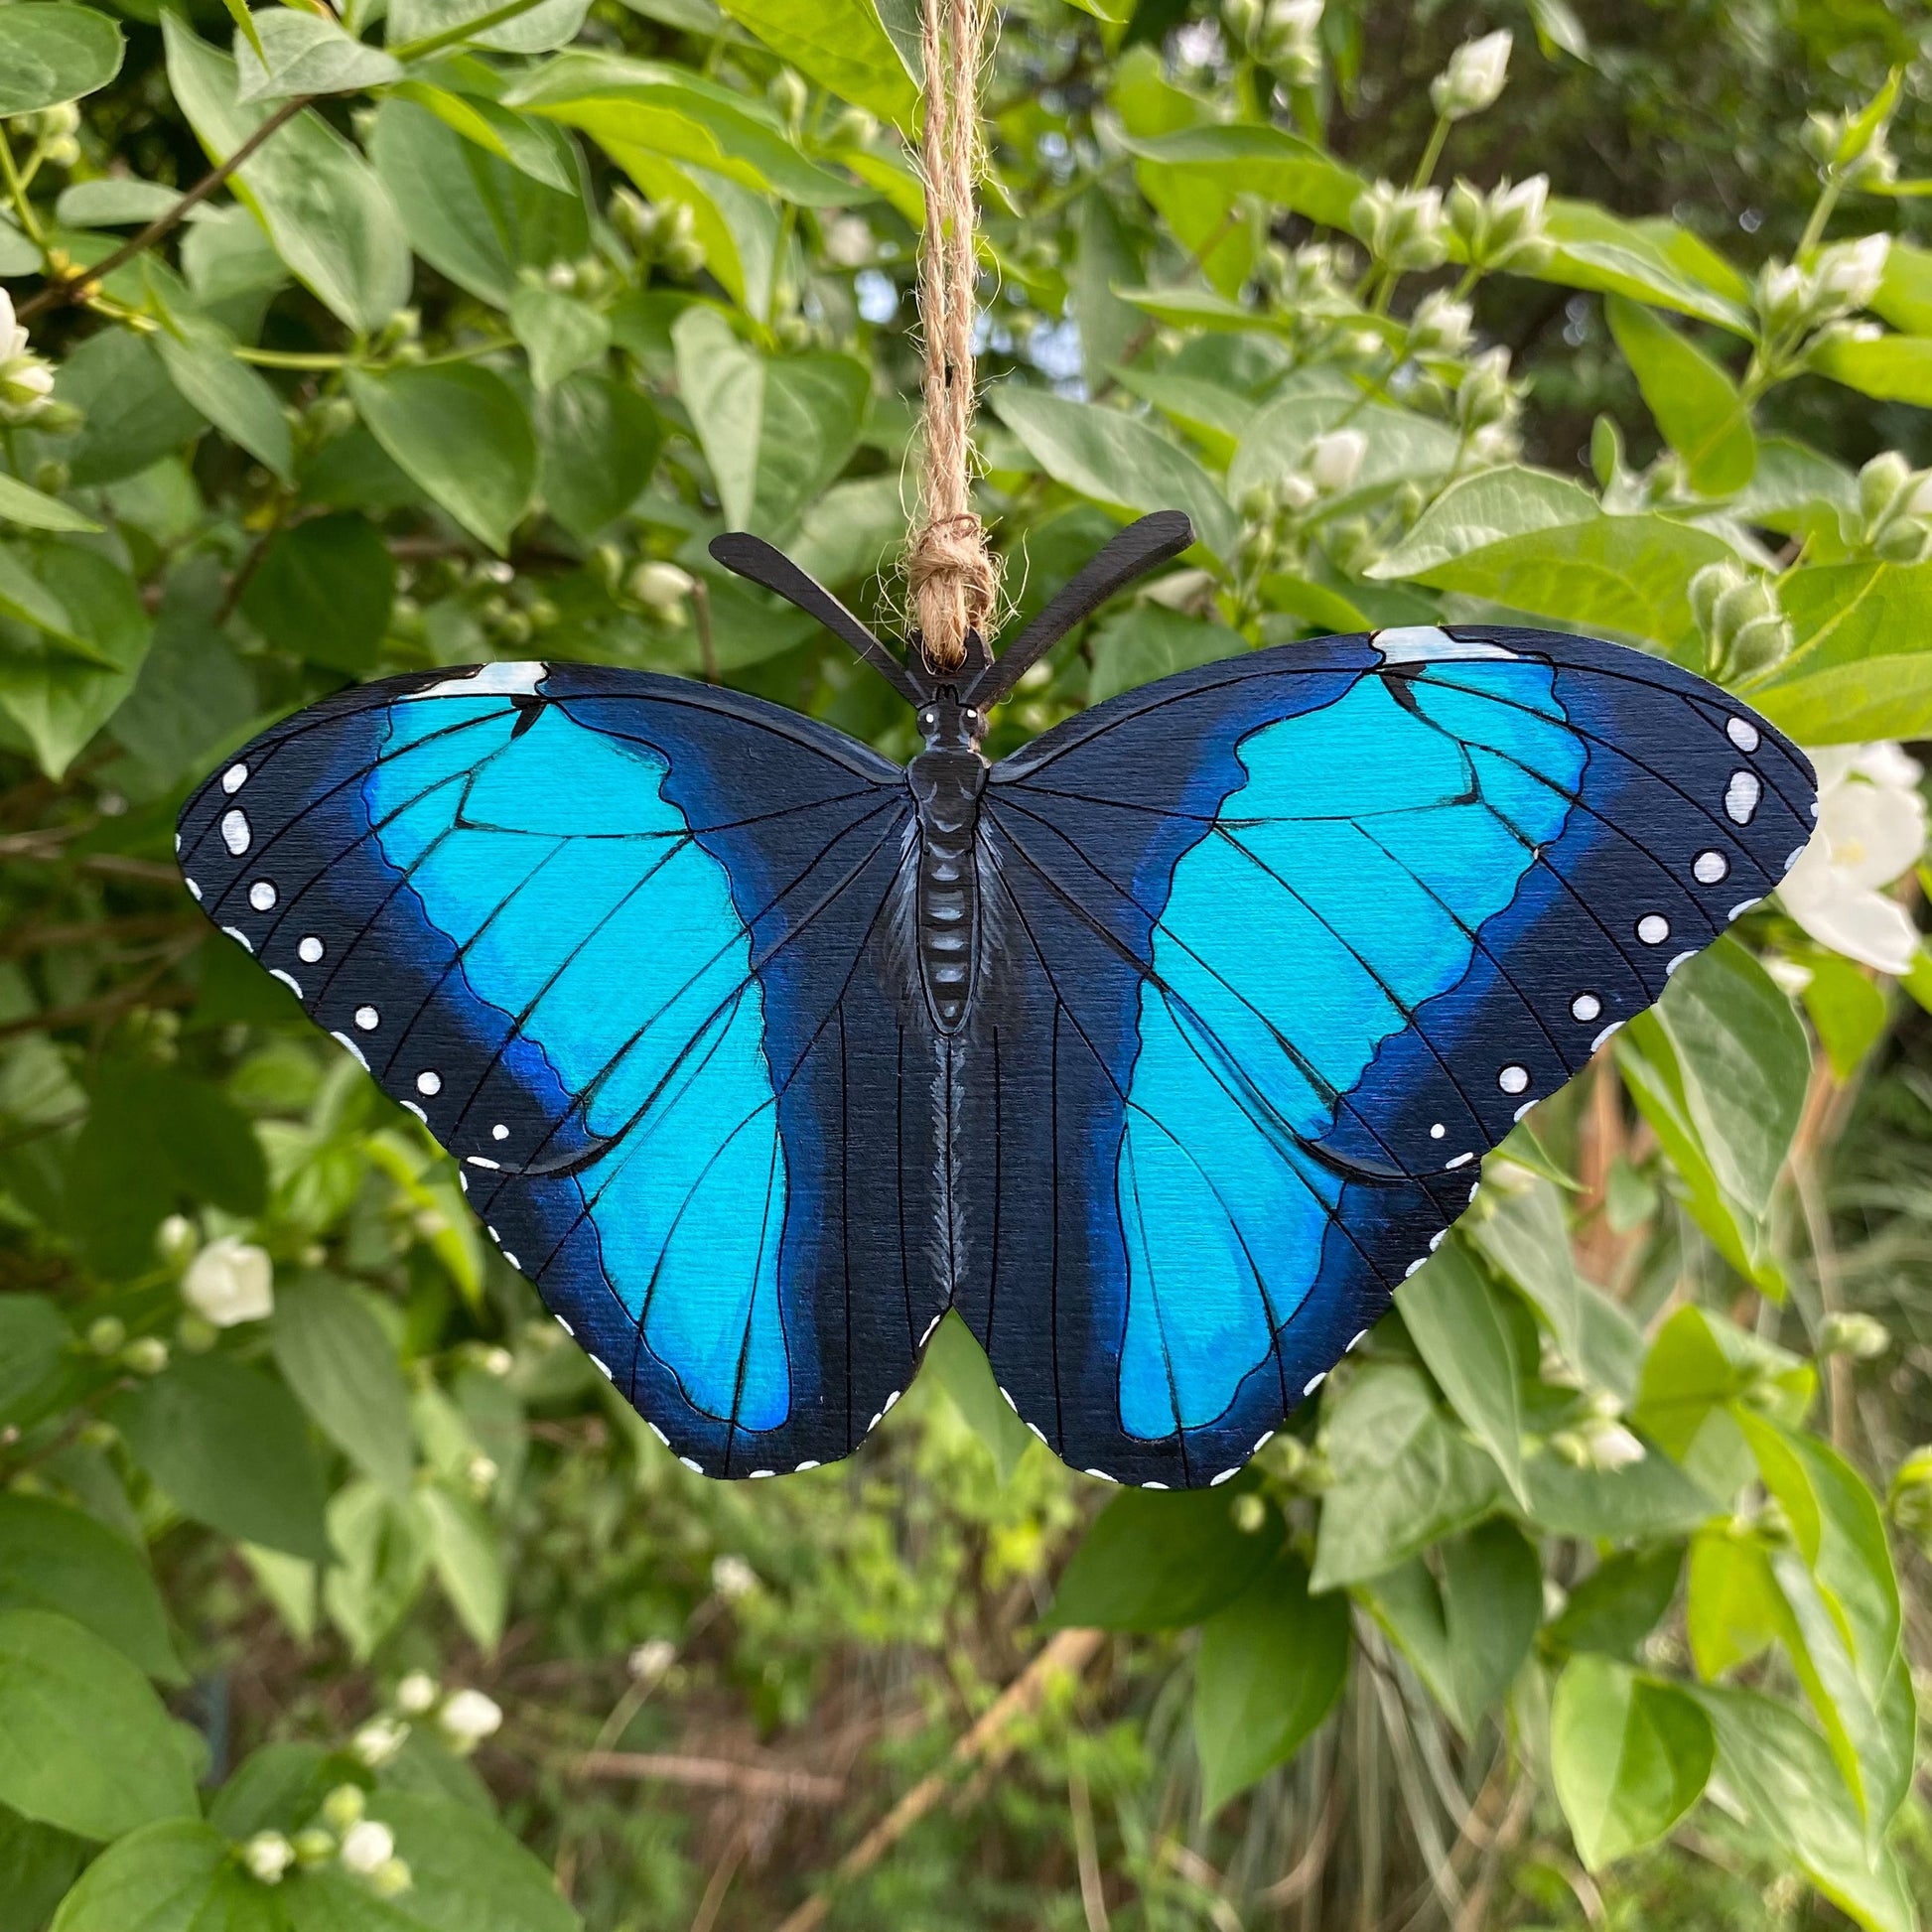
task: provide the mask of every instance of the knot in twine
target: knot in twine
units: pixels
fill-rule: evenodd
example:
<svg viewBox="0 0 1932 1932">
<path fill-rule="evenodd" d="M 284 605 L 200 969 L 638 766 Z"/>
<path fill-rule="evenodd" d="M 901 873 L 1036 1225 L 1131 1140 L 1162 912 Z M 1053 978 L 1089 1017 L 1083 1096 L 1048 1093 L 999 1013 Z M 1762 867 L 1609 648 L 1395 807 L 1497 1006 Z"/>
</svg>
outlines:
<svg viewBox="0 0 1932 1932">
<path fill-rule="evenodd" d="M 924 206 L 918 296 L 924 337 L 922 514 L 909 543 L 907 574 L 922 650 L 931 669 L 943 676 L 965 663 L 968 631 L 985 632 L 998 596 L 999 572 L 971 503 L 974 333 L 977 276 L 975 184 L 981 161 L 978 95 L 991 0 L 921 0 L 921 51 L 925 97 L 921 148 Z"/>
<path fill-rule="evenodd" d="M 935 671 L 956 671 L 965 661 L 969 630 L 985 636 L 1000 587 L 998 564 L 988 549 L 982 520 L 970 510 L 928 520 L 916 530 L 907 558 L 907 576 L 924 654 Z"/>
</svg>

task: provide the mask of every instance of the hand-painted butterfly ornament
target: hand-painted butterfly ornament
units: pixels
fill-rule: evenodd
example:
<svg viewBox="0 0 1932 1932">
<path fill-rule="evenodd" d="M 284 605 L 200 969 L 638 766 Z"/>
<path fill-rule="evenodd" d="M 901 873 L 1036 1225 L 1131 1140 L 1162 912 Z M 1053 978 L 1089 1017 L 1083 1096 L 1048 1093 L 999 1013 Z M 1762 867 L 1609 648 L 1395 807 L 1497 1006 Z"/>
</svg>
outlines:
<svg viewBox="0 0 1932 1932">
<path fill-rule="evenodd" d="M 1164 512 L 1124 530 L 996 661 L 979 642 L 956 682 L 940 685 L 757 538 L 719 538 L 719 559 L 817 616 L 913 704 L 926 747 L 902 769 L 833 729 L 755 698 L 666 677 L 565 663 L 498 663 L 345 689 L 260 736 L 185 807 L 179 849 L 191 891 L 450 1151 L 490 1237 L 689 1467 L 731 1477 L 805 1468 L 846 1454 L 905 1389 L 941 1313 L 960 1311 L 1022 1418 L 1074 1466 L 1145 1485 L 1205 1485 L 1236 1469 L 1374 1320 L 1470 1200 L 1480 1158 L 1783 874 L 1811 833 L 1813 773 L 1800 752 L 1724 692 L 1658 659 L 1588 638 L 1483 625 L 1394 629 L 1271 648 L 1176 674 L 1094 707 L 990 767 L 978 752 L 988 712 L 1072 621 L 1190 539 L 1186 518 Z"/>
</svg>

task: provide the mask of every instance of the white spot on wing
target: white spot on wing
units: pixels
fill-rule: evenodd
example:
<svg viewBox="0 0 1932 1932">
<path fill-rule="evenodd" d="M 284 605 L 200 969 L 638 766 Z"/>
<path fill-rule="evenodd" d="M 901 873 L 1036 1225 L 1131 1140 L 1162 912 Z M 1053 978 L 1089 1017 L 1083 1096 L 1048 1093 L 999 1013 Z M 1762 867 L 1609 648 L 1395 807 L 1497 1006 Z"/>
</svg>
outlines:
<svg viewBox="0 0 1932 1932">
<path fill-rule="evenodd" d="M 1596 1051 L 1620 1030 L 1623 1024 L 1621 1021 L 1612 1023 L 1596 1035 L 1591 1042 L 1591 1052 Z"/>
<path fill-rule="evenodd" d="M 1755 752 L 1760 742 L 1760 735 L 1755 725 L 1745 717 L 1732 715 L 1726 722 L 1726 734 L 1732 744 L 1740 751 L 1747 754 Z"/>
<path fill-rule="evenodd" d="M 1755 773 L 1747 770 L 1739 770 L 1732 773 L 1726 785 L 1724 802 L 1726 814 L 1732 822 L 1741 826 L 1751 823 L 1761 797 L 1762 785 Z"/>
<path fill-rule="evenodd" d="M 244 813 L 238 808 L 232 808 L 223 815 L 219 823 L 220 836 L 231 855 L 238 857 L 248 849 L 251 836 L 249 823 Z"/>
<path fill-rule="evenodd" d="M 1726 922 L 1733 922 L 1761 902 L 1759 898 L 1753 897 L 1739 902 L 1730 908 L 1726 914 Z"/>
<path fill-rule="evenodd" d="M 1695 957 L 1695 949 L 1683 951 L 1672 957 L 1666 966 L 1666 977 L 1671 976 L 1681 967 Z"/>
<path fill-rule="evenodd" d="M 589 1358 L 595 1367 L 609 1380 L 614 1380 L 610 1366 L 600 1357 L 592 1353 Z"/>
<path fill-rule="evenodd" d="M 1433 1123 L 1429 1131 L 1432 1139 L 1439 1140 L 1446 1138 L 1447 1128 L 1443 1122 Z"/>
<path fill-rule="evenodd" d="M 248 768 L 245 763 L 235 762 L 224 771 L 221 778 L 221 785 L 224 793 L 231 795 L 237 791 L 249 776 Z"/>
<path fill-rule="evenodd" d="M 1218 1486 L 1226 1482 L 1239 1473 L 1239 1464 L 1219 1472 L 1210 1479 L 1209 1486 Z"/>
<path fill-rule="evenodd" d="M 1445 1171 L 1453 1171 L 1466 1166 L 1474 1160 L 1475 1156 L 1473 1152 L 1464 1152 L 1445 1164 Z"/>
<path fill-rule="evenodd" d="M 292 975 L 281 969 L 271 969 L 271 976 L 281 981 L 289 987 L 300 1000 L 306 998 L 301 986 Z"/>
<path fill-rule="evenodd" d="M 440 1092 L 442 1085 L 440 1075 L 431 1069 L 418 1074 L 415 1084 L 418 1092 L 426 1096 L 434 1096 Z"/>
<path fill-rule="evenodd" d="M 1082 1471 L 1088 1475 L 1106 1482 L 1118 1485 L 1119 1479 L 1111 1473 L 1096 1467 L 1091 1467 Z"/>
<path fill-rule="evenodd" d="M 1693 863 L 1693 875 L 1700 884 L 1713 885 L 1723 882 L 1728 875 L 1730 867 L 1727 857 L 1722 852 L 1714 849 L 1701 852 Z"/>
<path fill-rule="evenodd" d="M 373 1031 L 379 1024 L 379 1013 L 373 1006 L 365 1005 L 357 1008 L 353 1016 L 354 1025 L 361 1031 Z"/>
<path fill-rule="evenodd" d="M 1402 663 L 1443 659 L 1490 658 L 1509 659 L 1515 654 L 1493 643 L 1458 639 L 1436 626 L 1413 625 L 1392 627 L 1372 633 L 1371 642 L 1385 662 Z"/>
<path fill-rule="evenodd" d="M 505 1124 L 497 1123 L 491 1128 L 491 1136 L 494 1141 L 501 1142 L 506 1140 L 509 1136 L 509 1129 Z"/>
<path fill-rule="evenodd" d="M 403 1100 L 400 1105 L 420 1121 L 427 1125 L 427 1116 L 423 1109 L 415 1103 Z"/>
<path fill-rule="evenodd" d="M 1498 1074 L 1498 1084 L 1503 1092 L 1514 1095 L 1525 1092 L 1530 1084 L 1530 1074 L 1526 1068 L 1518 1064 L 1504 1065 Z"/>
<path fill-rule="evenodd" d="M 238 943 L 246 950 L 253 954 L 254 948 L 252 943 L 244 933 L 238 929 L 231 926 L 222 926 L 220 930 Z"/>
<path fill-rule="evenodd" d="M 1661 945 L 1670 935 L 1670 925 L 1667 918 L 1657 913 L 1649 913 L 1639 919 L 1636 926 L 1636 934 L 1640 941 L 1648 946 Z"/>
<path fill-rule="evenodd" d="M 348 1035 L 341 1032 L 332 1032 L 332 1036 L 346 1048 L 356 1060 L 367 1071 L 368 1063 L 357 1042 Z"/>
<path fill-rule="evenodd" d="M 195 900 L 199 903 L 203 900 L 203 891 L 197 882 L 191 878 L 185 878 L 186 887 Z"/>
<path fill-rule="evenodd" d="M 500 1171 L 500 1167 L 498 1163 L 485 1157 L 476 1155 L 472 1155 L 466 1158 L 468 1165 L 479 1169 L 495 1172 Z"/>
<path fill-rule="evenodd" d="M 323 958 L 325 950 L 323 940 L 313 935 L 307 935 L 299 941 L 297 948 L 299 958 L 306 963 L 317 963 Z"/>
<path fill-rule="evenodd" d="M 1315 1374 L 1306 1383 L 1303 1392 L 1305 1398 L 1311 1396 L 1325 1379 L 1326 1370 Z"/>
<path fill-rule="evenodd" d="M 1576 996 L 1571 1005 L 1572 1017 L 1582 1023 L 1587 1023 L 1596 1019 L 1601 1013 L 1601 1002 L 1593 993 L 1584 992 Z"/>
<path fill-rule="evenodd" d="M 271 881 L 258 880 L 249 887 L 248 899 L 251 907 L 259 912 L 267 912 L 273 909 L 277 901 L 277 890 Z"/>
</svg>

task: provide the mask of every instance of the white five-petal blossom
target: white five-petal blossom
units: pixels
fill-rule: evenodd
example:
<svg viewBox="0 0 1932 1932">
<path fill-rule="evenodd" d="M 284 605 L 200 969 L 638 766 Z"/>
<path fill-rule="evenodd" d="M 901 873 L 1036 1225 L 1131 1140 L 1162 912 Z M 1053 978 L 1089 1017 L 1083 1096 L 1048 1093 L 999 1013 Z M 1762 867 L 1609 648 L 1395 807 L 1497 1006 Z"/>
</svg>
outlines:
<svg viewBox="0 0 1932 1932">
<path fill-rule="evenodd" d="M 273 1311 L 272 1263 L 266 1251 L 231 1234 L 212 1240 L 195 1256 L 182 1282 L 182 1294 L 189 1307 L 217 1328 L 267 1317 Z"/>
<path fill-rule="evenodd" d="M 1828 748 L 1811 754 L 1819 775 L 1819 812 L 1815 834 L 1778 890 L 1785 908 L 1812 938 L 1840 953 L 1893 975 L 1908 972 L 1918 945 L 1918 933 L 1906 908 L 1883 891 L 1918 861 L 1927 841 L 1927 811 L 1918 786 L 1922 768 L 1893 742 Z"/>
</svg>

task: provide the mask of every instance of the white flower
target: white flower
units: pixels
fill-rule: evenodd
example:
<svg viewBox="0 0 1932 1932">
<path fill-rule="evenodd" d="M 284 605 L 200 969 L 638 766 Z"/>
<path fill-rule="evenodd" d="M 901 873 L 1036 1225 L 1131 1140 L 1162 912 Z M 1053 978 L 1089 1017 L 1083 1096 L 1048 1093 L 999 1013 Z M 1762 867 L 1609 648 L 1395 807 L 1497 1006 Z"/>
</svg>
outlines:
<svg viewBox="0 0 1932 1932">
<path fill-rule="evenodd" d="M 350 1752 L 362 1763 L 373 1770 L 390 1761 L 401 1749 L 409 1733 L 410 1725 L 391 1718 L 375 1718 L 362 1725 L 354 1733 L 349 1744 Z"/>
<path fill-rule="evenodd" d="M 394 1839 L 390 1828 L 377 1820 L 362 1818 L 351 1825 L 343 1837 L 340 1856 L 342 1863 L 350 1870 L 364 1876 L 372 1874 L 394 1856 Z"/>
<path fill-rule="evenodd" d="M 632 596 L 639 602 L 657 610 L 677 608 L 694 588 L 694 579 L 678 565 L 662 560 L 650 560 L 639 565 L 630 577 L 629 588 Z"/>
<path fill-rule="evenodd" d="M 484 1693 L 474 1689 L 462 1689 L 451 1695 L 438 1711 L 437 1724 L 454 1746 L 465 1752 L 500 1728 L 503 1715 L 499 1706 Z"/>
<path fill-rule="evenodd" d="M 194 1222 L 184 1215 L 177 1213 L 166 1216 L 156 1233 L 156 1248 L 163 1260 L 172 1263 L 184 1263 L 192 1257 L 199 1243 L 199 1231 Z"/>
<path fill-rule="evenodd" d="M 397 1685 L 393 1699 L 395 1709 L 405 1717 L 419 1717 L 428 1713 L 434 1706 L 439 1695 L 439 1688 L 435 1680 L 426 1672 L 418 1670 L 408 1673 Z"/>
<path fill-rule="evenodd" d="M 272 1885 L 278 1883 L 295 1860 L 295 1849 L 288 1838 L 276 1831 L 263 1831 L 252 1836 L 242 1847 L 242 1863 L 251 1875 L 261 1882 Z"/>
<path fill-rule="evenodd" d="M 1888 258 L 1891 237 L 1883 233 L 1874 233 L 1852 242 L 1843 243 L 1824 250 L 1817 267 L 1817 286 L 1847 312 L 1866 307 L 1881 285 Z"/>
<path fill-rule="evenodd" d="M 856 215 L 841 215 L 827 222 L 823 235 L 823 251 L 827 260 L 839 267 L 858 269 L 872 260 L 876 244 L 872 230 L 866 221 Z"/>
<path fill-rule="evenodd" d="M 1324 433 L 1313 442 L 1310 458 L 1310 477 L 1322 491 L 1340 493 L 1352 487 L 1360 472 L 1367 450 L 1367 437 L 1358 429 L 1344 428 Z"/>
<path fill-rule="evenodd" d="M 54 372 L 48 363 L 29 349 L 27 330 L 18 324 L 10 295 L 0 289 L 0 424 L 26 423 L 41 412 L 54 386 Z"/>
<path fill-rule="evenodd" d="M 1455 355 L 1469 343 L 1472 324 L 1472 311 L 1469 304 L 1455 299 L 1444 290 L 1433 290 L 1419 303 L 1410 321 L 1410 347 L 1414 354 Z"/>
<path fill-rule="evenodd" d="M 1431 99 L 1439 114 L 1452 121 L 1486 109 L 1497 99 L 1504 85 L 1513 40 L 1510 30 L 1496 31 L 1458 47 L 1443 72 L 1431 84 Z"/>
<path fill-rule="evenodd" d="M 627 1659 L 627 1669 L 635 1680 L 648 1684 L 661 1677 L 676 1658 L 676 1645 L 666 1638 L 656 1637 L 647 1640 L 633 1648 Z"/>
<path fill-rule="evenodd" d="M 188 1306 L 217 1328 L 267 1317 L 273 1311 L 272 1264 L 265 1250 L 230 1234 L 210 1242 L 193 1260 L 182 1283 L 182 1295 Z"/>
<path fill-rule="evenodd" d="M 742 1598 L 757 1587 L 759 1579 L 751 1564 L 739 1555 L 722 1555 L 714 1560 L 711 1573 L 712 1585 L 717 1593 L 730 1601 Z"/>
<path fill-rule="evenodd" d="M 1598 1423 L 1586 1432 L 1585 1438 L 1589 1465 L 1602 1472 L 1614 1472 L 1644 1459 L 1646 1451 L 1643 1444 L 1631 1431 L 1619 1423 Z"/>
<path fill-rule="evenodd" d="M 1812 754 L 1820 782 L 1817 830 L 1778 890 L 1785 908 L 1813 939 L 1847 956 L 1896 976 L 1909 970 L 1918 946 L 1918 933 L 1906 909 L 1882 891 L 1917 862 L 1926 844 L 1927 812 L 1917 786 L 1922 769 L 1892 742 L 1830 748 Z"/>
</svg>

